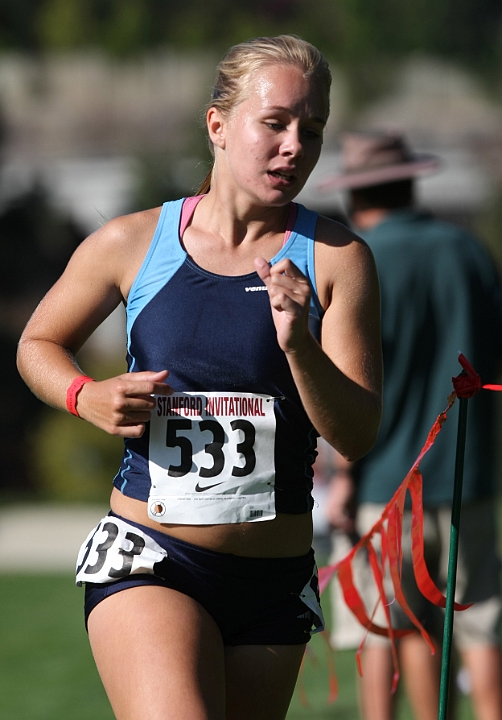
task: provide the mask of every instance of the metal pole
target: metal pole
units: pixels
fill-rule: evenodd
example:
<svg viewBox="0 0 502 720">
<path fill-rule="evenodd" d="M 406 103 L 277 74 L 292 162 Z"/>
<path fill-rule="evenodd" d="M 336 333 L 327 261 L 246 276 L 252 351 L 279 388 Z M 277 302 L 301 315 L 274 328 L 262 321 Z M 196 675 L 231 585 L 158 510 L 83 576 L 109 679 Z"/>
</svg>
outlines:
<svg viewBox="0 0 502 720">
<path fill-rule="evenodd" d="M 459 398 L 459 410 L 455 469 L 451 524 L 447 583 L 446 594 L 446 605 L 444 623 L 441 668 L 440 692 L 439 701 L 438 720 L 446 720 L 447 712 L 449 688 L 453 626 L 454 600 L 456 580 L 461 506 L 467 420 L 468 398 Z"/>
</svg>

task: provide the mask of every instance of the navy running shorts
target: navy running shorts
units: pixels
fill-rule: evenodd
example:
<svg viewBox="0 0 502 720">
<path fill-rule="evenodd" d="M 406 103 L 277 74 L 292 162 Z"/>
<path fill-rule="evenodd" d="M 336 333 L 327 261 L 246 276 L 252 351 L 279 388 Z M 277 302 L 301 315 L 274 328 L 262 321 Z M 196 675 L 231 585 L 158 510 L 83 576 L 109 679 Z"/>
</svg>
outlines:
<svg viewBox="0 0 502 720">
<path fill-rule="evenodd" d="M 161 532 L 119 517 L 112 512 L 106 518 L 106 526 L 112 526 L 114 518 L 126 523 L 134 534 L 135 529 L 155 541 L 167 554 L 161 562 L 157 562 L 150 573 L 129 574 L 109 582 L 85 582 L 85 622 L 95 606 L 109 596 L 126 589 L 143 585 L 154 585 L 174 589 L 193 598 L 213 617 L 220 631 L 225 645 L 265 644 L 294 645 L 308 642 L 312 634 L 325 628 L 319 600 L 317 571 L 313 549 L 301 557 L 275 558 L 251 558 L 215 552 L 180 540 Z"/>
</svg>

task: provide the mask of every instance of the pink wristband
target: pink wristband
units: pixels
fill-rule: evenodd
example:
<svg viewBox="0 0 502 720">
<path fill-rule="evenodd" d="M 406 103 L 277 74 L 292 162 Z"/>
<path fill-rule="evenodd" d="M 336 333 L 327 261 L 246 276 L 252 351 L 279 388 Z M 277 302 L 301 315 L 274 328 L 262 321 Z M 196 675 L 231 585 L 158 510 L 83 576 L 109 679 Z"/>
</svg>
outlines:
<svg viewBox="0 0 502 720">
<path fill-rule="evenodd" d="M 66 398 L 66 405 L 69 412 L 77 417 L 80 417 L 76 407 L 77 401 L 77 396 L 81 389 L 83 385 L 89 382 L 93 382 L 93 379 L 85 375 L 81 375 L 73 380 L 67 391 Z"/>
</svg>

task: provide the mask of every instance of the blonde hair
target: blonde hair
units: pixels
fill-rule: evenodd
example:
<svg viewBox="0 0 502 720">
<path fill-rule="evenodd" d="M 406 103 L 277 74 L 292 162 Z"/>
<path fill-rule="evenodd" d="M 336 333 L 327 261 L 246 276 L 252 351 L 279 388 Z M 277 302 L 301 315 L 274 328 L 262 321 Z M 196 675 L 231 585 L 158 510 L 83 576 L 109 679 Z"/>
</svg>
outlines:
<svg viewBox="0 0 502 720">
<path fill-rule="evenodd" d="M 282 35 L 274 37 L 259 37 L 245 41 L 232 47 L 217 67 L 217 74 L 213 88 L 211 100 L 206 107 L 206 111 L 212 107 L 219 109 L 223 115 L 229 116 L 236 106 L 245 99 L 249 84 L 249 80 L 254 73 L 266 65 L 275 64 L 287 65 L 298 67 L 307 79 L 312 79 L 318 82 L 325 91 L 329 111 L 329 97 L 331 82 L 331 75 L 328 64 L 324 56 L 316 47 L 296 36 L 290 35 Z M 205 194 L 210 188 L 214 164 L 196 193 Z M 213 153 L 211 142 L 209 147 Z"/>
</svg>

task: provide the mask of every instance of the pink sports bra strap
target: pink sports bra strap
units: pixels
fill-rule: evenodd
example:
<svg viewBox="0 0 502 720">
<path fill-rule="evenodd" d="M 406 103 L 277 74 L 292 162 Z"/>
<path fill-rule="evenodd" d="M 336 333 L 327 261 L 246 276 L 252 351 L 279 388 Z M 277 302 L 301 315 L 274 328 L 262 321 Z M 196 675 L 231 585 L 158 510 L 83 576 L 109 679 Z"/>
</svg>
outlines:
<svg viewBox="0 0 502 720">
<path fill-rule="evenodd" d="M 197 205 L 204 195 L 198 195 L 185 198 L 182 208 L 179 233 L 181 239 L 191 219 Z M 289 211 L 283 245 L 286 244 L 293 231 L 296 220 L 298 207 L 297 204 L 292 202 L 289 206 Z"/>
<path fill-rule="evenodd" d="M 183 203 L 180 221 L 179 233 L 181 239 L 191 219 L 197 205 L 204 195 L 186 197 Z"/>
<path fill-rule="evenodd" d="M 298 209 L 298 207 L 296 203 L 291 202 L 289 206 L 289 212 L 286 227 L 285 235 L 283 243 L 283 247 L 287 243 L 293 231 L 296 220 Z"/>
</svg>

